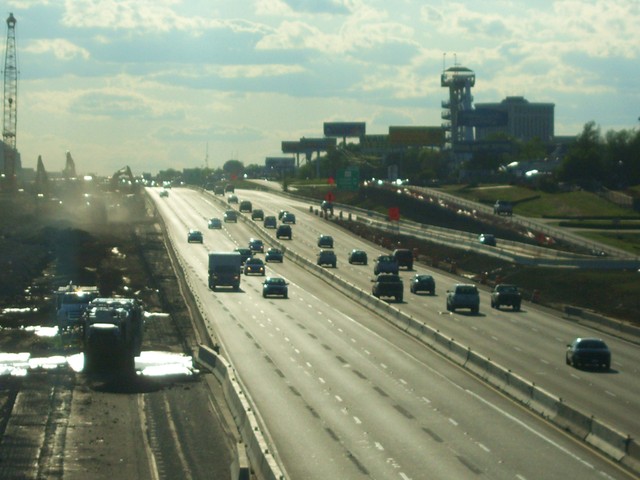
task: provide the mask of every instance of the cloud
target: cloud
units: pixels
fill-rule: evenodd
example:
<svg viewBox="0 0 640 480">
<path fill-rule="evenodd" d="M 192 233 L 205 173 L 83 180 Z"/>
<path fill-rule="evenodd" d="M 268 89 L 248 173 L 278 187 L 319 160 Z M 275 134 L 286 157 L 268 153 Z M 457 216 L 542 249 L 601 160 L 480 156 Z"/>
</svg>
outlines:
<svg viewBox="0 0 640 480">
<path fill-rule="evenodd" d="M 29 42 L 23 49 L 24 52 L 39 55 L 52 53 L 57 60 L 69 60 L 78 58 L 85 59 L 89 59 L 90 55 L 88 50 L 63 39 L 42 39 Z"/>
</svg>

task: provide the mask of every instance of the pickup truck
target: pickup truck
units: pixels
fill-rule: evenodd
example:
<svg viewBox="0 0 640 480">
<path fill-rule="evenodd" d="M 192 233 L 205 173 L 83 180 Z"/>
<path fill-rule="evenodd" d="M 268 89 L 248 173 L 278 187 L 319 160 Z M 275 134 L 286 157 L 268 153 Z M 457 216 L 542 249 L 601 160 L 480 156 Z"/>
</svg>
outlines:
<svg viewBox="0 0 640 480">
<path fill-rule="evenodd" d="M 480 302 L 478 289 L 475 285 L 469 284 L 456 284 L 453 290 L 447 290 L 446 308 L 449 311 L 455 312 L 456 308 L 466 308 L 470 309 L 471 313 L 476 314 L 479 312 L 479 304 Z"/>
<path fill-rule="evenodd" d="M 496 284 L 491 293 L 491 307 L 498 309 L 502 306 L 506 305 L 512 307 L 515 312 L 520 310 L 522 296 L 517 286 L 509 284 Z"/>
<path fill-rule="evenodd" d="M 398 302 L 403 302 L 403 283 L 399 275 L 385 273 L 383 274 L 379 274 L 376 278 L 372 280 L 373 284 L 372 289 L 372 295 L 378 298 L 385 297 L 393 297 Z"/>
</svg>

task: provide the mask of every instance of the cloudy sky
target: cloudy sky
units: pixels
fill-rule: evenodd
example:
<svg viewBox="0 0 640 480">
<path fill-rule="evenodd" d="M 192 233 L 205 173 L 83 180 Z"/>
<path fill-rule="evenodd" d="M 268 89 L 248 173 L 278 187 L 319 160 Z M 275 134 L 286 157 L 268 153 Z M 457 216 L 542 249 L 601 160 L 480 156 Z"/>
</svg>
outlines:
<svg viewBox="0 0 640 480">
<path fill-rule="evenodd" d="M 640 105 L 640 0 L 487 0 L 479 1 L 399 0 L 7 0 L 5 9 L 15 15 L 19 73 L 17 143 L 24 167 L 34 168 L 40 154 L 48 171 L 61 171 L 69 149 L 80 173 L 109 174 L 128 164 L 136 174 L 170 168 L 219 167 L 232 157 L 246 164 L 263 164 L 266 156 L 282 156 L 281 141 L 322 136 L 324 121 L 365 121 L 368 134 L 387 134 L 389 126 L 439 126 L 442 102 L 447 91 L 440 87 L 440 72 L 456 63 L 476 72 L 475 103 L 496 102 L 514 94 L 530 101 L 555 103 L 555 135 L 575 135 L 591 120 L 604 131 L 638 128 Z M 6 26 L 1 48 L 4 57 Z"/>
</svg>

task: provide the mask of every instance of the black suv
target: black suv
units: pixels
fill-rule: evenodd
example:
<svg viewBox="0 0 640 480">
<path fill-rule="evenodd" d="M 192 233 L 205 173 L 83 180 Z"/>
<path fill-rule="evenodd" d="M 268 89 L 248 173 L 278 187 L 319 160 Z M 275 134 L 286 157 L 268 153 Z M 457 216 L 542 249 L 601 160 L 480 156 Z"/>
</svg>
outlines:
<svg viewBox="0 0 640 480">
<path fill-rule="evenodd" d="M 337 258 L 333 250 L 320 250 L 317 256 L 317 265 L 321 266 L 325 265 L 329 265 L 335 269 L 337 265 Z"/>
<path fill-rule="evenodd" d="M 413 266 L 414 258 L 412 251 L 408 249 L 397 249 L 392 252 L 392 255 L 398 263 L 398 267 L 406 267 L 407 270 L 413 270 Z"/>
<path fill-rule="evenodd" d="M 328 235 L 320 235 L 317 243 L 318 247 L 323 248 L 333 248 L 334 242 L 332 236 Z"/>
<path fill-rule="evenodd" d="M 276 236 L 279 240 L 282 237 L 290 239 L 292 239 L 292 229 L 290 225 L 286 224 L 281 224 L 283 225 L 279 225 L 276 231 Z"/>
</svg>

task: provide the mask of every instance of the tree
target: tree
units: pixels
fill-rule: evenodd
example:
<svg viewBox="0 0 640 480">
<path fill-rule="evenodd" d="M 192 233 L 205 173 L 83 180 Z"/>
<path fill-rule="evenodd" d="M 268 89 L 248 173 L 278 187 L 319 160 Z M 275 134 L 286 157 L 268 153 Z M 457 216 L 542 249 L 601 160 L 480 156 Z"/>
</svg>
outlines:
<svg viewBox="0 0 640 480">
<path fill-rule="evenodd" d="M 238 160 L 231 159 L 225 162 L 222 168 L 226 175 L 232 178 L 240 178 L 243 174 L 244 170 L 244 166 L 242 162 Z"/>
<path fill-rule="evenodd" d="M 559 180 L 575 183 L 585 188 L 591 189 L 600 186 L 606 181 L 607 173 L 604 157 L 604 146 L 599 129 L 592 120 L 585 125 L 583 131 L 577 138 L 575 142 L 571 145 L 563 161 L 558 173 Z"/>
</svg>

